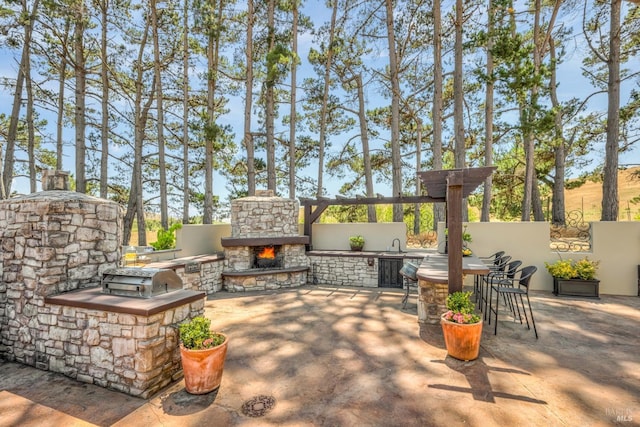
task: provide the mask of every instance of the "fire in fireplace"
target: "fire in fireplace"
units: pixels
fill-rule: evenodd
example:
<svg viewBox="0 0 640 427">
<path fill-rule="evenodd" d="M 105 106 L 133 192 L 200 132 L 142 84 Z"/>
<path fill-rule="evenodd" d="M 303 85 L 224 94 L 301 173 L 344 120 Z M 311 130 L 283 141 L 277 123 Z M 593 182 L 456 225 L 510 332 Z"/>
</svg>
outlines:
<svg viewBox="0 0 640 427">
<path fill-rule="evenodd" d="M 280 246 L 269 245 L 267 246 L 259 246 L 253 248 L 254 256 L 254 260 L 252 268 L 281 268 L 283 265 L 283 258 L 280 250 Z"/>
</svg>

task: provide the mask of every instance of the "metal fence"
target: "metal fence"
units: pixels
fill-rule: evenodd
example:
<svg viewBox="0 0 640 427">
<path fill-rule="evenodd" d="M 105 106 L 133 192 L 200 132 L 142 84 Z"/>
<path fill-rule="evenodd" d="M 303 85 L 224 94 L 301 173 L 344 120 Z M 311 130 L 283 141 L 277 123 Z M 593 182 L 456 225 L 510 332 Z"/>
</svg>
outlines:
<svg viewBox="0 0 640 427">
<path fill-rule="evenodd" d="M 550 225 L 550 247 L 553 251 L 564 252 L 590 252 L 592 249 L 592 240 L 591 225 L 589 222 L 585 222 L 582 210 L 575 210 L 566 213 L 565 225 Z"/>
</svg>

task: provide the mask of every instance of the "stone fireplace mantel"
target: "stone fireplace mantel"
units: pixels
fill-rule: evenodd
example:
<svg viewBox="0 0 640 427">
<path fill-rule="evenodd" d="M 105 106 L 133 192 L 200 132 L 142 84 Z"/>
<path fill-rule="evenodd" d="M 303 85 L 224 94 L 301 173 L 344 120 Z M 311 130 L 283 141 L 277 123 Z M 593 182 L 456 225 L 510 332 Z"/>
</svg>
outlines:
<svg viewBox="0 0 640 427">
<path fill-rule="evenodd" d="M 282 237 L 260 237 L 240 238 L 230 237 L 221 239 L 221 245 L 224 247 L 253 246 L 283 245 L 297 245 L 308 244 L 309 240 L 309 236 L 284 236 Z"/>
</svg>

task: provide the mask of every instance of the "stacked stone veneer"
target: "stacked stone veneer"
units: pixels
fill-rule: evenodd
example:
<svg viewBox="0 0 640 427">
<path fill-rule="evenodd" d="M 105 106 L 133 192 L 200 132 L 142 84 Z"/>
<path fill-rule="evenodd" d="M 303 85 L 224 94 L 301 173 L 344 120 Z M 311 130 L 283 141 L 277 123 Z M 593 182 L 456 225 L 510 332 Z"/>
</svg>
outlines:
<svg viewBox="0 0 640 427">
<path fill-rule="evenodd" d="M 47 352 L 42 350 L 47 338 L 46 331 L 49 326 L 41 325 L 39 316 L 45 308 L 44 297 L 88 286 L 99 281 L 99 274 L 106 268 L 115 267 L 120 257 L 118 253 L 122 237 L 121 226 L 122 214 L 118 204 L 78 193 L 65 191 L 45 191 L 0 202 L 0 247 L 2 251 L 0 259 L 0 357 L 35 366 L 38 359 L 40 368 L 45 364 Z"/>
<path fill-rule="evenodd" d="M 448 287 L 448 283 L 437 283 L 419 279 L 418 296 L 418 321 L 421 323 L 436 324 L 440 323 L 440 318 L 442 313 L 446 312 L 446 299 L 449 293 Z"/>
<path fill-rule="evenodd" d="M 222 290 L 222 273 L 224 266 L 223 259 L 215 259 L 217 260 L 205 261 L 200 262 L 200 272 L 196 273 L 187 273 L 184 266 L 173 269 L 183 282 L 183 289 L 190 289 L 196 291 L 202 291 L 209 295 Z"/>
<path fill-rule="evenodd" d="M 368 258 L 360 256 L 316 256 L 310 255 L 309 260 L 314 283 L 319 283 L 339 286 L 343 285 L 369 287 L 378 287 L 378 258 L 374 258 L 373 265 L 369 265 Z"/>
<path fill-rule="evenodd" d="M 151 315 L 128 314 L 101 309 L 88 309 L 49 302 L 72 291 L 92 291 L 86 288 L 99 286 L 102 273 L 105 269 L 119 266 L 122 236 L 122 209 L 117 203 L 69 191 L 45 191 L 0 202 L 0 358 L 62 373 L 76 379 L 143 397 L 149 396 L 179 376 L 181 372 L 175 325 L 180 322 L 203 312 L 204 300 L 174 304 L 167 310 Z M 61 178 L 57 175 L 49 178 L 55 182 Z"/>
<path fill-rule="evenodd" d="M 69 191 L 45 191 L 0 202 L 0 247 L 3 255 L 0 260 L 1 284 L 9 299 L 20 294 L 37 306 L 40 297 L 84 287 L 99 280 L 103 269 L 116 267 L 120 258 L 120 243 L 122 239 L 122 215 L 120 206 L 116 203 Z M 6 304 L 14 309 L 4 309 L 4 315 L 14 316 L 21 312 L 22 304 Z"/>
<path fill-rule="evenodd" d="M 252 256 L 252 248 L 248 246 L 236 246 L 225 248 L 225 264 L 226 268 L 235 271 L 249 270 L 251 268 Z M 288 268 L 308 265 L 308 260 L 306 254 L 304 245 L 288 245 L 286 244 L 281 247 L 280 251 L 284 256 L 284 263 L 283 268 Z"/>
<path fill-rule="evenodd" d="M 225 272 L 247 272 L 243 275 L 232 274 L 224 275 L 224 287 L 231 292 L 274 289 L 301 286 L 307 283 L 308 261 L 304 244 L 297 244 L 279 243 L 274 239 L 274 245 L 281 245 L 280 251 L 284 256 L 284 264 L 280 272 L 276 269 L 270 272 L 259 271 L 250 267 L 253 260 L 252 247 L 264 245 L 255 243 L 254 239 L 294 237 L 299 235 L 299 204 L 297 200 L 274 197 L 272 191 L 257 191 L 256 196 L 237 199 L 231 202 L 231 238 L 246 240 L 245 244 L 241 243 L 236 246 L 225 246 Z"/>
<path fill-rule="evenodd" d="M 25 363 L 33 357 L 38 368 L 62 373 L 77 380 L 120 391 L 146 399 L 182 376 L 177 327 L 178 323 L 198 315 L 202 315 L 204 311 L 204 298 L 197 301 L 148 316 L 48 304 L 40 309 L 37 315 L 38 330 L 35 353 L 20 349 L 16 355 L 16 360 Z"/>
<path fill-rule="evenodd" d="M 170 269 L 174 271 L 183 282 L 183 289 L 205 292 L 207 295 L 212 294 L 221 290 L 223 285 L 222 278 L 222 272 L 224 268 L 224 256 L 216 254 L 212 255 L 205 255 L 154 262 L 147 264 L 146 267 L 151 268 Z M 199 271 L 194 272 L 188 271 L 188 267 L 192 264 L 198 264 Z"/>
<path fill-rule="evenodd" d="M 231 237 L 236 238 L 286 237 L 299 235 L 298 229 L 299 205 L 297 200 L 274 197 L 271 191 L 260 192 L 260 195 L 236 199 L 231 202 Z"/>
</svg>

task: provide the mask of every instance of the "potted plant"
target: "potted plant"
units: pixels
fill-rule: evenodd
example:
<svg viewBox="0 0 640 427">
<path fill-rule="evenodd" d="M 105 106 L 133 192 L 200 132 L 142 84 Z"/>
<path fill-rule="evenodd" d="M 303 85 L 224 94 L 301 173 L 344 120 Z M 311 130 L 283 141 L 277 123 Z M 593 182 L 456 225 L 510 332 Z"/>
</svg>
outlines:
<svg viewBox="0 0 640 427">
<path fill-rule="evenodd" d="M 560 295 L 595 297 L 599 297 L 599 281 L 596 277 L 596 273 L 599 265 L 599 261 L 594 261 L 586 257 L 579 260 L 561 259 L 553 263 L 545 263 L 546 268 L 553 278 L 554 282 L 554 295 Z"/>
<path fill-rule="evenodd" d="M 186 392 L 193 394 L 204 394 L 212 391 L 220 386 L 227 350 L 228 338 L 225 334 L 212 331 L 210 327 L 211 321 L 203 316 L 199 316 L 179 325 L 180 349 Z"/>
<path fill-rule="evenodd" d="M 357 236 L 353 236 L 349 237 L 349 239 L 351 250 L 356 251 L 361 251 L 363 248 L 365 242 L 363 236 L 359 235 L 355 235 Z"/>
<path fill-rule="evenodd" d="M 479 356 L 480 342 L 482 331 L 482 324 L 481 317 L 474 312 L 475 309 L 474 304 L 471 300 L 471 292 L 460 291 L 449 294 L 446 300 L 446 307 L 448 311 L 441 315 L 441 324 L 448 354 L 457 359 L 466 361 L 475 359 Z"/>
<path fill-rule="evenodd" d="M 468 232 L 467 231 L 467 227 L 465 226 L 463 230 L 462 237 L 463 243 L 463 247 L 466 248 L 467 248 L 468 244 L 472 242 L 472 237 L 470 233 Z"/>
<path fill-rule="evenodd" d="M 463 256 L 472 256 L 472 251 L 468 248 L 468 244 L 472 242 L 472 238 L 471 234 L 467 230 L 466 225 L 463 229 L 462 238 Z M 444 253 L 448 253 L 448 228 L 445 228 L 445 246 Z"/>
</svg>

